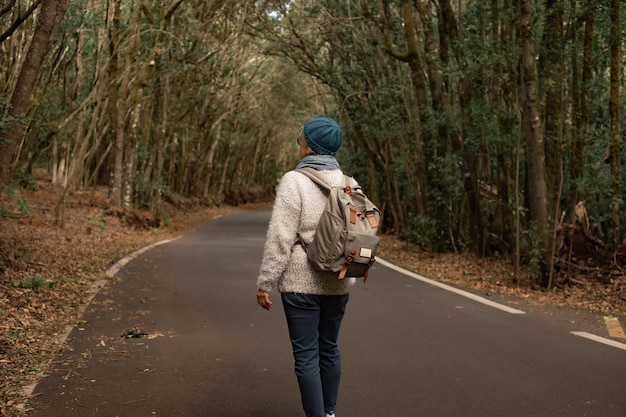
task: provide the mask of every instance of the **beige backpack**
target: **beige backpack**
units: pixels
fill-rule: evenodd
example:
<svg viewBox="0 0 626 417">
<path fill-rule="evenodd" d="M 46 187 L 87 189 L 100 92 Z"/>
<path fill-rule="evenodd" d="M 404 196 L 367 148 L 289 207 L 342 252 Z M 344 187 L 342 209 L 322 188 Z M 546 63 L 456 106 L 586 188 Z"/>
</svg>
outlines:
<svg viewBox="0 0 626 417">
<path fill-rule="evenodd" d="M 344 185 L 340 187 L 334 187 L 329 185 L 319 171 L 309 168 L 302 168 L 296 170 L 307 176 L 322 188 L 328 192 L 328 199 L 323 213 L 317 226 L 312 242 L 308 244 L 300 241 L 304 247 L 310 262 L 316 269 L 326 272 L 338 272 L 338 280 L 347 277 L 354 277 L 367 279 L 369 269 L 375 261 L 375 256 L 379 247 L 378 227 L 380 220 L 380 211 L 369 199 L 358 186 L 354 186 L 350 177 L 344 175 Z"/>
</svg>

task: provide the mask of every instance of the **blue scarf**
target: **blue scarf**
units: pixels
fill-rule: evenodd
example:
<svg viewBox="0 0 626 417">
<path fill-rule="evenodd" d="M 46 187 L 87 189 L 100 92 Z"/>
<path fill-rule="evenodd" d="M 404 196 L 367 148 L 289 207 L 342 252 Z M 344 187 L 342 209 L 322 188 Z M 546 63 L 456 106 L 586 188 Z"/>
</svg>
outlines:
<svg viewBox="0 0 626 417">
<path fill-rule="evenodd" d="M 339 169 L 340 165 L 333 155 L 308 155 L 301 159 L 299 163 L 296 168 L 297 169 L 308 167 L 318 170 L 326 170 Z"/>
</svg>

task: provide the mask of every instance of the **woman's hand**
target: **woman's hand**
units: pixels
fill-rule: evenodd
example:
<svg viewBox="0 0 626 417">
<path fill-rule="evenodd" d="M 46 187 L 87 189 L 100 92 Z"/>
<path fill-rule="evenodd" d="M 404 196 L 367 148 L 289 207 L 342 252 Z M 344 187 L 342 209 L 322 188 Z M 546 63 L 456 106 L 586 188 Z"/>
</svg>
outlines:
<svg viewBox="0 0 626 417">
<path fill-rule="evenodd" d="M 264 309 L 269 311 L 272 307 L 272 303 L 269 298 L 269 293 L 266 291 L 259 289 L 257 292 L 257 301 L 260 306 Z"/>
</svg>

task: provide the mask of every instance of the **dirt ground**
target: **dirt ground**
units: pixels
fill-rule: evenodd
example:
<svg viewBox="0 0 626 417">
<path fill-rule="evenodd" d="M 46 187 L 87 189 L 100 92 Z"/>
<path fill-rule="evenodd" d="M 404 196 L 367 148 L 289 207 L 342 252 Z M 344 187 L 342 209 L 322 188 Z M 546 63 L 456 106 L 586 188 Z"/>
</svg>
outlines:
<svg viewBox="0 0 626 417">
<path fill-rule="evenodd" d="M 0 203 L 0 416 L 23 416 L 29 388 L 45 374 L 46 367 L 55 360 L 62 347 L 60 341 L 68 328 L 79 323 L 81 315 L 94 292 L 106 281 L 105 270 L 123 256 L 151 243 L 186 233 L 212 218 L 237 210 L 267 206 L 271 203 L 250 206 L 206 208 L 196 201 L 174 196 L 166 197 L 162 211 L 165 221 L 157 221 L 147 212 L 110 208 L 105 192 L 99 190 L 69 193 L 61 215 L 57 209 L 60 191 L 45 180 L 38 180 L 29 191 L 11 190 Z M 383 236 L 380 257 L 427 277 L 482 292 L 486 296 L 497 294 L 513 297 L 520 303 L 560 306 L 619 316 L 626 313 L 626 281 L 623 275 L 612 271 L 598 279 L 597 268 L 588 269 L 549 291 L 534 289 L 527 274 L 520 276 L 515 283 L 512 265 L 503 262 L 456 254 L 431 254 L 389 236 Z"/>
</svg>

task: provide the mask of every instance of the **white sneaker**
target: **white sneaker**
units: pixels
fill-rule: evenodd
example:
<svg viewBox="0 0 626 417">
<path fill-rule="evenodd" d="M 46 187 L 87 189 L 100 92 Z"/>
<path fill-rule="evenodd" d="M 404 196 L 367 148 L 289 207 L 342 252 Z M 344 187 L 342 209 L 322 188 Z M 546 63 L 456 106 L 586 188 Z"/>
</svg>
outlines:
<svg viewBox="0 0 626 417">
<path fill-rule="evenodd" d="M 334 412 L 333 414 L 326 414 L 326 417 L 335 417 L 335 416 Z"/>
</svg>

